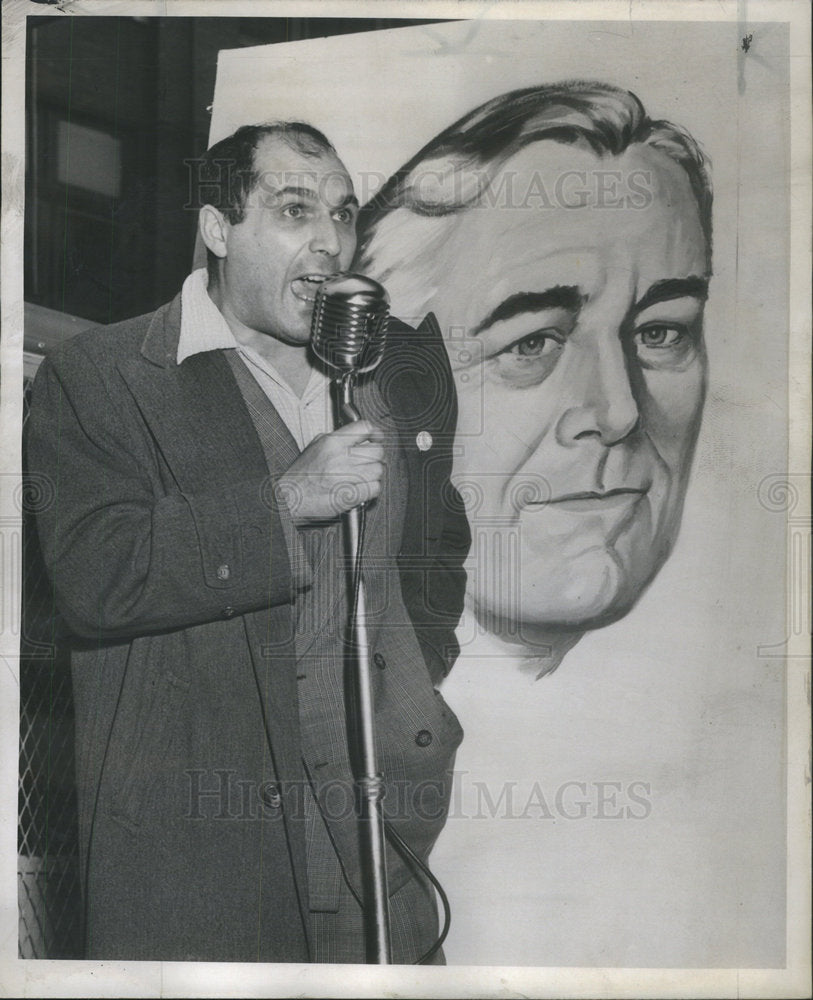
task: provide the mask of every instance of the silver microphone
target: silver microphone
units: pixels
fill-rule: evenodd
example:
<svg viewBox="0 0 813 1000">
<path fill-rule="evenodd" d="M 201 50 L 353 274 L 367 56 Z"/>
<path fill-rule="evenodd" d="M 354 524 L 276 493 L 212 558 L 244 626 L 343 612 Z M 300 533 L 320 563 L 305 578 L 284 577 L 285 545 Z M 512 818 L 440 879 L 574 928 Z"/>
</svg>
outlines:
<svg viewBox="0 0 813 1000">
<path fill-rule="evenodd" d="M 362 565 L 364 526 L 364 504 L 360 503 L 345 513 L 349 561 L 348 597 L 352 668 L 349 673 L 357 712 L 356 722 L 348 725 L 348 740 L 352 755 L 360 762 L 358 775 L 360 852 L 364 908 L 363 920 L 369 960 L 380 964 L 391 964 L 391 938 L 383 806 L 384 780 L 378 765 L 376 747 L 376 721 L 371 675 L 371 660 L 367 625 L 366 596 Z M 382 359 L 389 311 L 389 298 L 384 288 L 374 280 L 355 273 L 345 273 L 325 280 L 317 289 L 311 324 L 311 346 L 315 355 L 339 374 L 334 381 L 339 420 L 345 422 L 360 420 L 360 415 L 353 403 L 353 389 L 358 373 L 372 370 Z"/>
<path fill-rule="evenodd" d="M 344 374 L 352 372 L 362 373 L 374 369 L 382 359 L 389 315 L 389 296 L 381 284 L 363 275 L 352 273 L 343 273 L 325 280 L 317 289 L 311 324 L 311 346 L 317 357 L 330 367 Z"/>
</svg>

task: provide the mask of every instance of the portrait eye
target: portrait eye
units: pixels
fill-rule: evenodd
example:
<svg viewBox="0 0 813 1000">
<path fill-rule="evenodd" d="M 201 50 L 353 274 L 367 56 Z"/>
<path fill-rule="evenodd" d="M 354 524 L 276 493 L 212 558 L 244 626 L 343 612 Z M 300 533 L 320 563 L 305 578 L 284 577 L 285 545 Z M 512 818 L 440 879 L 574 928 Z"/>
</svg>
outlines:
<svg viewBox="0 0 813 1000">
<path fill-rule="evenodd" d="M 344 224 L 352 224 L 355 220 L 355 214 L 353 210 L 349 208 L 344 208 L 337 210 L 334 214 L 334 218 L 338 221 Z"/>
<path fill-rule="evenodd" d="M 680 344 L 686 335 L 686 329 L 678 325 L 659 324 L 643 328 L 636 333 L 635 337 L 636 343 L 645 348 L 659 349 L 675 347 Z"/>
<path fill-rule="evenodd" d="M 506 349 L 520 357 L 534 358 L 553 353 L 559 349 L 563 342 L 558 332 L 548 331 L 541 331 L 524 337 Z"/>
<path fill-rule="evenodd" d="M 632 332 L 629 342 L 629 346 L 639 365 L 644 368 L 682 370 L 685 365 L 691 364 L 698 355 L 702 337 L 700 325 L 663 321 L 642 326 Z"/>
<path fill-rule="evenodd" d="M 305 213 L 305 209 L 303 205 L 299 203 L 296 203 L 285 206 L 282 211 L 282 214 L 289 218 L 296 219 L 301 218 Z"/>
<path fill-rule="evenodd" d="M 492 356 L 490 363 L 493 375 L 500 381 L 518 389 L 529 388 L 544 381 L 556 365 L 565 343 L 565 336 L 558 328 L 547 328 L 543 330 L 538 330 L 515 341 Z"/>
</svg>

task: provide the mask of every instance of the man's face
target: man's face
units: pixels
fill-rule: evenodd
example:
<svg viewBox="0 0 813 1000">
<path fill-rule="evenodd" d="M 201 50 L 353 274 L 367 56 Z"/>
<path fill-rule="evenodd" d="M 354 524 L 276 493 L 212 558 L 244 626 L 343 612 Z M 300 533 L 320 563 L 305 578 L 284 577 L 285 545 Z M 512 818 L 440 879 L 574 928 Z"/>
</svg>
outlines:
<svg viewBox="0 0 813 1000">
<path fill-rule="evenodd" d="M 262 332 L 291 344 L 308 343 L 314 297 L 319 281 L 348 267 L 355 251 L 357 203 L 348 173 L 337 157 L 326 153 L 319 156 L 305 156 L 279 138 L 271 136 L 259 141 L 254 162 L 260 180 L 248 197 L 243 220 L 227 227 L 227 249 L 222 268 L 223 313 L 249 330 Z"/>
<path fill-rule="evenodd" d="M 444 331 L 459 394 L 459 418 L 454 478 L 466 502 L 474 536 L 469 562 L 469 591 L 480 616 L 491 629 L 533 641 L 534 631 L 589 628 L 617 619 L 629 609 L 666 558 L 676 537 L 704 397 L 705 359 L 701 326 L 707 279 L 706 245 L 695 200 L 683 169 L 654 149 L 637 144 L 618 157 L 597 158 L 592 152 L 547 141 L 528 146 L 505 164 L 492 189 L 512 193 L 519 207 L 477 207 L 458 216 L 435 268 L 444 281 L 429 305 Z M 608 204 L 632 193 L 638 207 Z"/>
</svg>

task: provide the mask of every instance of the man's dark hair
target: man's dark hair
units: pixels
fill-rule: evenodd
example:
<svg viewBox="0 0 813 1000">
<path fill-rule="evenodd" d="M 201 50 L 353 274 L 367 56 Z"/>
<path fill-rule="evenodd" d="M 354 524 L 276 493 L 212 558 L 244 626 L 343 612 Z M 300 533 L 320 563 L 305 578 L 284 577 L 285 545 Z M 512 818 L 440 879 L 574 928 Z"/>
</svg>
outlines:
<svg viewBox="0 0 813 1000">
<path fill-rule="evenodd" d="M 242 126 L 229 136 L 220 140 L 208 149 L 198 162 L 198 206 L 208 204 L 218 209 L 232 225 L 242 221 L 248 196 L 261 180 L 255 166 L 255 151 L 264 138 L 279 138 L 303 156 L 317 158 L 326 154 L 336 155 L 335 149 L 323 133 L 306 123 L 276 121 L 266 123 Z"/>
<path fill-rule="evenodd" d="M 384 281 L 403 270 L 405 282 L 437 283 L 432 261 L 438 239 L 442 239 L 446 228 L 445 218 L 478 206 L 491 181 L 507 160 L 529 144 L 544 140 L 589 148 L 598 155 L 618 155 L 637 142 L 657 149 L 684 169 L 693 190 L 710 258 L 712 230 L 712 190 L 707 160 L 696 141 L 684 129 L 667 121 L 649 119 L 640 100 L 629 91 L 596 81 L 569 81 L 511 91 L 487 101 L 441 132 L 390 178 L 378 194 L 363 208 L 359 218 L 359 269 Z M 428 175 L 442 181 L 430 186 L 432 196 L 427 198 L 421 182 Z M 417 316 L 421 307 L 416 298 L 413 307 Z"/>
<path fill-rule="evenodd" d="M 323 133 L 307 123 L 296 121 L 275 121 L 260 124 L 246 125 L 211 146 L 197 162 L 197 207 L 208 204 L 218 209 L 229 223 L 237 224 L 243 220 L 248 197 L 261 181 L 255 165 L 255 155 L 258 145 L 266 138 L 278 138 L 303 156 L 316 158 L 326 155 L 337 155 L 334 147 Z M 207 248 L 207 264 L 210 280 L 215 277 L 218 258 Z"/>
</svg>

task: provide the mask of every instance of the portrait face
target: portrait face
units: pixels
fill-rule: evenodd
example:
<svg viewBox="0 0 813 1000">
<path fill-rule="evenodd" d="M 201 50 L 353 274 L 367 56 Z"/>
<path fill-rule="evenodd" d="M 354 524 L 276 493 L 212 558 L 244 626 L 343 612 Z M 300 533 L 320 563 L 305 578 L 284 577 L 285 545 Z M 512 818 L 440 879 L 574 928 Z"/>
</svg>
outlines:
<svg viewBox="0 0 813 1000">
<path fill-rule="evenodd" d="M 260 141 L 255 152 L 254 165 L 260 181 L 248 195 L 243 219 L 237 224 L 225 223 L 225 254 L 222 267 L 222 299 L 218 304 L 226 317 L 248 329 L 264 333 L 290 344 L 306 344 L 309 339 L 312 308 L 318 283 L 348 267 L 356 246 L 357 203 L 349 175 L 339 159 L 327 153 L 317 156 L 305 155 L 273 135 Z"/>
<path fill-rule="evenodd" d="M 706 362 L 701 330 L 707 283 L 707 246 L 688 177 L 676 163 L 650 146 L 634 145 L 621 155 L 598 157 L 591 151 L 544 140 L 524 148 L 508 161 L 491 182 L 492 201 L 458 214 L 434 264 L 440 280 L 429 305 L 444 332 L 458 391 L 459 411 L 454 478 L 466 504 L 474 538 L 468 562 L 469 596 L 481 620 L 491 631 L 532 642 L 538 631 L 581 630 L 608 623 L 627 612 L 670 553 L 677 533 L 704 396 Z"/>
</svg>

